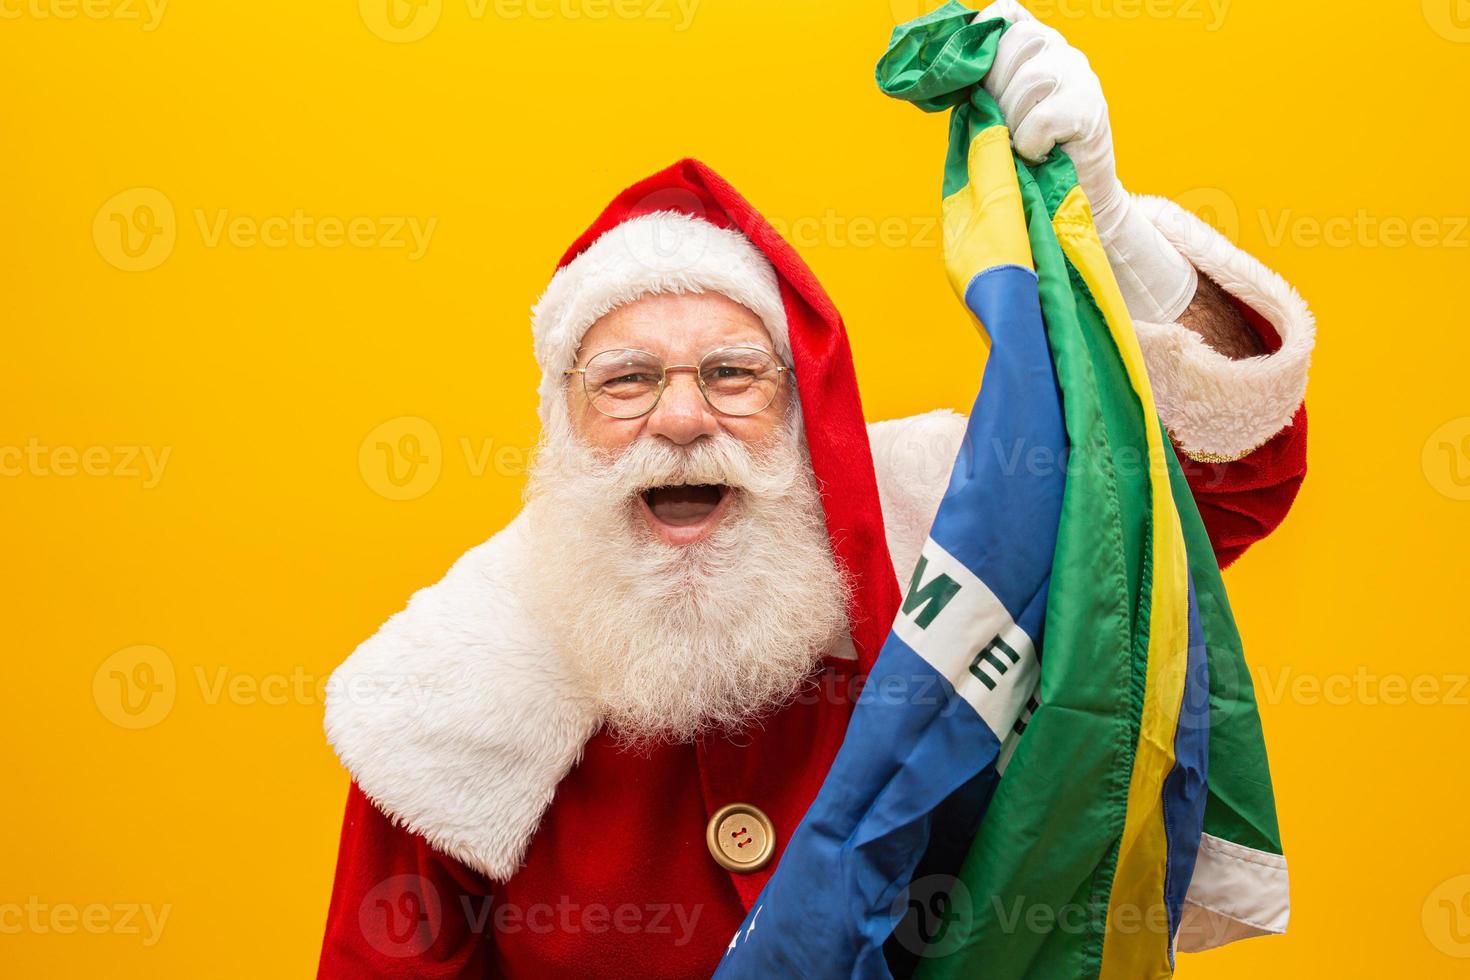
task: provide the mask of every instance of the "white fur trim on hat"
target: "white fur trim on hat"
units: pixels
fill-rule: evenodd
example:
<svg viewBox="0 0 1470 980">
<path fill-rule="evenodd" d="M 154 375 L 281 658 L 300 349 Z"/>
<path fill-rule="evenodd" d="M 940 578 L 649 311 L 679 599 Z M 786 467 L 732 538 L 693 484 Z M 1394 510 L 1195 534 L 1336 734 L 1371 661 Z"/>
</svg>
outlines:
<svg viewBox="0 0 1470 980">
<path fill-rule="evenodd" d="M 1177 323 L 1161 324 L 1134 321 L 1163 422 L 1187 455 L 1201 460 L 1231 460 L 1247 455 L 1289 425 L 1304 397 L 1315 336 L 1314 318 L 1302 297 L 1291 285 L 1196 216 L 1164 198 L 1136 196 L 1134 201 L 1170 244 L 1206 276 L 1266 319 L 1281 339 L 1281 349 L 1269 355 L 1234 360 L 1211 349 L 1199 335 Z"/>
<path fill-rule="evenodd" d="M 768 258 L 743 234 L 679 212 L 665 211 L 639 216 L 609 229 L 572 261 L 557 271 L 531 312 L 535 353 L 543 374 L 540 392 L 542 421 L 547 422 L 560 391 L 564 370 L 572 366 L 583 335 L 594 322 L 613 310 L 649 294 L 718 292 L 748 308 L 762 320 L 779 355 L 790 361 L 787 320 L 774 267 Z"/>
</svg>

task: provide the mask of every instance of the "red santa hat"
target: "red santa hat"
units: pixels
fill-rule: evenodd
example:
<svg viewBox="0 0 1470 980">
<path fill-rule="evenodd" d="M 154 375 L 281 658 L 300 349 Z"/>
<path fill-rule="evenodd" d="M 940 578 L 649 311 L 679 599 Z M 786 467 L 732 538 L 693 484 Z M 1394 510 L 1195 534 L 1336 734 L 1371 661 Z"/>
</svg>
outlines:
<svg viewBox="0 0 1470 980">
<path fill-rule="evenodd" d="M 727 182 L 699 160 L 684 159 L 622 191 L 563 255 L 548 286 L 532 311 L 535 353 L 542 370 L 540 409 L 544 426 L 565 425 L 564 370 L 573 366 L 583 334 L 601 316 L 644 295 L 716 291 L 746 306 L 764 322 L 778 354 L 793 366 L 808 446 L 834 553 L 854 587 L 848 615 L 861 668 L 870 667 L 885 639 L 901 597 L 886 545 L 875 474 L 848 341 L 841 317 L 807 265 L 758 212 Z"/>
</svg>

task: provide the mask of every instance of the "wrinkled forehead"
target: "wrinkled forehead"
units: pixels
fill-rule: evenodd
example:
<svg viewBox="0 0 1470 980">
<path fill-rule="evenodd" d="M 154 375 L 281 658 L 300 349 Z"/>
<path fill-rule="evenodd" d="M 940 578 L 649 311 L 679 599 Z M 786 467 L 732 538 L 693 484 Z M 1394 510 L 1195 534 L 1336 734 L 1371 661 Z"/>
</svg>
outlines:
<svg viewBox="0 0 1470 980">
<path fill-rule="evenodd" d="M 771 336 L 759 317 L 744 306 L 719 293 L 703 293 L 646 295 L 609 313 L 593 324 L 583 336 L 579 351 L 579 362 L 605 349 L 634 348 L 655 354 L 670 363 L 694 363 L 713 349 L 732 346 L 751 346 L 773 351 Z"/>
</svg>

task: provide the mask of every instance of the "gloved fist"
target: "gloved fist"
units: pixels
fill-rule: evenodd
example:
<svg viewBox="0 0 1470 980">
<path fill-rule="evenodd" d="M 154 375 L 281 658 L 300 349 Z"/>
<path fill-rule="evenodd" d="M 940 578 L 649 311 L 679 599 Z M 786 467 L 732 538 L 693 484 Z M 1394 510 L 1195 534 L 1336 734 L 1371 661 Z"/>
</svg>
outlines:
<svg viewBox="0 0 1470 980">
<path fill-rule="evenodd" d="M 1037 20 L 1015 0 L 996 0 L 977 15 L 977 21 L 1001 17 L 1012 23 L 1000 39 L 995 61 L 983 85 L 1001 107 L 1017 154 L 1033 163 L 1044 161 L 1057 146 L 1071 159 L 1132 316 L 1150 322 L 1175 322 L 1193 297 L 1197 286 L 1196 271 L 1133 206 L 1131 197 L 1118 179 L 1108 109 L 1101 83 L 1084 54 L 1054 29 Z"/>
<path fill-rule="evenodd" d="M 1085 56 L 1054 29 L 1037 20 L 1015 0 L 999 0 L 982 10 L 976 20 L 1000 17 L 1013 23 L 1000 40 L 995 61 L 983 87 L 996 99 L 1010 128 L 1014 147 L 1023 158 L 1034 163 L 1044 161 L 1055 147 L 1061 144 L 1077 170 L 1080 185 L 1090 201 L 1099 232 L 1108 232 L 1126 195 L 1117 177 L 1108 109 L 1100 81 Z"/>
</svg>

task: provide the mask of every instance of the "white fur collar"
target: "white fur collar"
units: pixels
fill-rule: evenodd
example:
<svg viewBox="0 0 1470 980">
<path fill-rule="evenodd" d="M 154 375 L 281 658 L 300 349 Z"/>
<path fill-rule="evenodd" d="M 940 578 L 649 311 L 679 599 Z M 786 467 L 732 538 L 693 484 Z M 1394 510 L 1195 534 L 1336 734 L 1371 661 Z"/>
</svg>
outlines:
<svg viewBox="0 0 1470 980">
<path fill-rule="evenodd" d="M 419 592 L 336 670 L 328 687 L 325 727 L 329 741 L 364 793 L 396 822 L 424 836 L 432 846 L 498 881 L 510 877 L 563 775 L 572 767 L 598 723 L 593 705 L 580 695 L 560 659 L 553 654 L 515 595 L 515 559 L 527 546 L 524 513 L 495 536 L 463 555 L 440 582 Z"/>
</svg>

